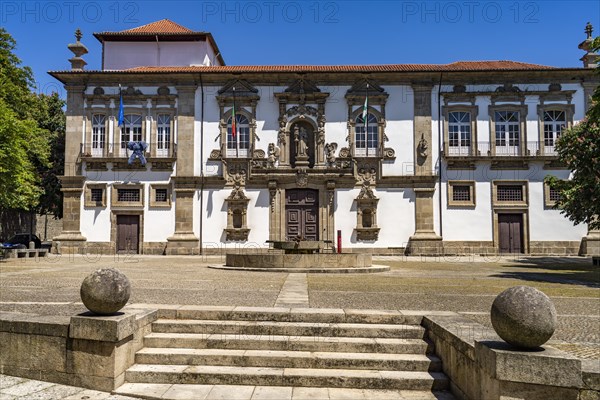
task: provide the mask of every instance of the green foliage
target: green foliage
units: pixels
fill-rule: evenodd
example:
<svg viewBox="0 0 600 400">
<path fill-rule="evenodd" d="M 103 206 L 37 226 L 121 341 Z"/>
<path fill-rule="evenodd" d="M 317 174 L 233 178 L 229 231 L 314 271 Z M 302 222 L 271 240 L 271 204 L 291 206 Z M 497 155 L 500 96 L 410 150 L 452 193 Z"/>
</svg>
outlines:
<svg viewBox="0 0 600 400">
<path fill-rule="evenodd" d="M 41 184 L 43 191 L 39 201 L 38 212 L 42 214 L 52 214 L 58 218 L 62 218 L 62 194 L 58 177 L 64 174 L 65 131 L 66 125 L 66 119 L 63 109 L 65 102 L 60 98 L 56 92 L 49 96 L 42 94 L 37 97 L 38 103 L 33 112 L 39 127 L 45 130 L 45 134 L 49 147 L 49 158 L 51 163 L 44 165 L 38 165 L 38 173 L 41 179 Z"/>
<path fill-rule="evenodd" d="M 33 91 L 34 85 L 33 76 L 30 68 L 21 65 L 21 61 L 13 52 L 16 47 L 15 41 L 6 30 L 0 28 L 0 209 L 16 209 L 29 210 L 38 209 L 43 212 L 60 213 L 61 205 L 59 185 L 56 179 L 64 163 L 64 142 L 65 120 L 62 108 L 64 104 L 57 95 L 47 96 L 43 95 L 37 96 Z"/>
<path fill-rule="evenodd" d="M 44 131 L 37 127 L 37 123 L 33 120 L 20 120 L 12 109 L 8 107 L 4 100 L 0 98 L 0 205 L 6 209 L 30 209 L 38 204 L 39 198 L 43 191 L 39 185 L 40 181 L 35 163 L 30 154 L 36 152 L 35 161 L 43 165 L 48 165 L 49 148 L 44 136 Z"/>
<path fill-rule="evenodd" d="M 592 97 L 592 103 L 585 118 L 579 123 L 563 133 L 557 142 L 556 148 L 560 160 L 567 165 L 572 172 L 572 179 L 564 181 L 551 176 L 545 178 L 550 186 L 560 192 L 560 198 L 555 207 L 561 209 L 562 213 L 567 215 L 570 220 L 576 223 L 587 223 L 590 229 L 600 229 L 600 95 L 600 87 L 598 87 Z M 600 36 L 593 41 L 592 48 L 600 50 Z M 600 68 L 596 71 L 600 74 Z"/>
</svg>

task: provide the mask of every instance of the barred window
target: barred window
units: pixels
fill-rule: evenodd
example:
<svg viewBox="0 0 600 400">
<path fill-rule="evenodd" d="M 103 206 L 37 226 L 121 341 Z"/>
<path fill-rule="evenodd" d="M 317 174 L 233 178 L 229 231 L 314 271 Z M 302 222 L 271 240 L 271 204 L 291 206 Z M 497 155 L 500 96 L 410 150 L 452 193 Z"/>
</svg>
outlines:
<svg viewBox="0 0 600 400">
<path fill-rule="evenodd" d="M 452 200 L 455 201 L 471 201 L 471 195 L 470 186 L 466 185 L 454 185 L 452 188 Z"/>
<path fill-rule="evenodd" d="M 140 200 L 140 190 L 138 189 L 118 189 L 117 198 L 119 202 L 139 202 Z"/>
<path fill-rule="evenodd" d="M 103 200 L 103 189 L 99 188 L 92 188 L 90 192 L 90 200 L 93 202 L 102 202 Z"/>
<path fill-rule="evenodd" d="M 158 188 L 156 189 L 155 190 L 155 202 L 167 202 L 168 200 L 168 190 L 165 188 Z"/>
<path fill-rule="evenodd" d="M 519 201 L 523 201 L 523 187 L 520 185 L 499 185 L 497 188 L 497 201 L 510 201 L 514 202 Z"/>
<path fill-rule="evenodd" d="M 559 200 L 560 198 L 560 192 L 557 190 L 551 187 L 549 187 L 549 200 L 553 202 L 555 202 Z"/>
</svg>

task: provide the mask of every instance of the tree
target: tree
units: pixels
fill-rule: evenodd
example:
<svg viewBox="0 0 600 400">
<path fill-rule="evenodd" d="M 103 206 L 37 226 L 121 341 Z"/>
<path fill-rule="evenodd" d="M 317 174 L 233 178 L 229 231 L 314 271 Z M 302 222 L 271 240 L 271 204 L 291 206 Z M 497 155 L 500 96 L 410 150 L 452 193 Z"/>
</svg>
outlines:
<svg viewBox="0 0 600 400">
<path fill-rule="evenodd" d="M 545 178 L 551 188 L 559 191 L 560 196 L 555 206 L 572 221 L 576 223 L 587 223 L 590 229 L 600 229 L 600 94 L 600 87 L 598 87 L 592 97 L 591 106 L 583 120 L 569 130 L 565 131 L 557 141 L 556 148 L 559 158 L 572 172 L 572 180 L 561 180 L 555 177 L 549 176 Z M 596 51 L 600 49 L 600 36 L 592 41 L 592 48 Z M 600 73 L 600 66 L 596 72 Z"/>
<path fill-rule="evenodd" d="M 46 129 L 42 129 L 34 116 L 38 115 L 42 121 L 46 105 L 49 111 L 51 104 L 54 108 L 55 101 L 51 102 L 35 95 L 32 90 L 34 86 L 33 76 L 30 68 L 21 66 L 21 61 L 13 52 L 16 47 L 15 41 L 4 29 L 0 28 L 0 209 L 13 209 L 32 210 L 38 206 L 40 197 L 44 192 L 41 183 L 39 172 L 51 168 L 49 157 L 50 148 L 49 141 L 49 133 Z M 48 126 L 52 126 L 53 116 L 48 122 Z"/>
<path fill-rule="evenodd" d="M 39 201 L 38 209 L 38 213 L 43 214 L 52 214 L 58 218 L 62 218 L 62 194 L 58 177 L 64 174 L 65 131 L 66 127 L 66 118 L 63 109 L 65 103 L 56 92 L 49 96 L 44 94 L 40 94 L 37 99 L 38 103 L 34 110 L 34 115 L 39 127 L 45 130 L 46 139 L 49 146 L 49 159 L 50 163 L 45 165 L 38 163 L 37 169 L 43 191 Z"/>
<path fill-rule="evenodd" d="M 23 120 L 19 119 L 13 110 L 8 107 L 4 100 L 0 98 L 0 208 L 9 209 L 21 209 L 28 210 L 36 206 L 43 191 L 39 184 L 37 169 L 29 153 L 36 153 L 35 159 L 43 165 L 48 162 L 48 144 L 43 138 L 44 131 L 38 128 L 36 121 L 29 119 Z"/>
</svg>

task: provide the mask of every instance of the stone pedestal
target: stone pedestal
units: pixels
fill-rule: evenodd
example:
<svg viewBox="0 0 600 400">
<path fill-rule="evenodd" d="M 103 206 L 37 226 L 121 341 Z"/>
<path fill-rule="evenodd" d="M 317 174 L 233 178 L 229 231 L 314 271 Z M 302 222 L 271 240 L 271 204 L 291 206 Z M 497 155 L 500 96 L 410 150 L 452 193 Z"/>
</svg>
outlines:
<svg viewBox="0 0 600 400">
<path fill-rule="evenodd" d="M 199 240 L 195 235 L 193 231 L 193 212 L 194 198 L 198 185 L 199 177 L 189 176 L 179 176 L 172 178 L 174 182 L 175 202 L 175 231 L 173 236 L 167 239 L 166 255 L 190 255 L 199 254 Z"/>
<path fill-rule="evenodd" d="M 54 247 L 59 254 L 83 254 L 87 239 L 81 234 L 80 227 L 81 198 L 85 181 L 85 176 L 61 176 L 60 179 L 62 187 L 63 197 L 63 229 L 60 235 L 53 238 L 53 242 L 58 244 Z"/>
<path fill-rule="evenodd" d="M 409 238 L 409 242 L 407 246 L 408 254 L 413 255 L 438 255 L 443 253 L 442 241 L 442 237 L 436 234 L 434 230 L 433 207 L 433 195 L 436 189 L 430 186 L 426 188 L 415 188 L 415 233 Z"/>
<path fill-rule="evenodd" d="M 592 256 L 600 257 L 600 230 L 589 230 L 588 235 L 582 238 L 581 255 Z"/>
</svg>

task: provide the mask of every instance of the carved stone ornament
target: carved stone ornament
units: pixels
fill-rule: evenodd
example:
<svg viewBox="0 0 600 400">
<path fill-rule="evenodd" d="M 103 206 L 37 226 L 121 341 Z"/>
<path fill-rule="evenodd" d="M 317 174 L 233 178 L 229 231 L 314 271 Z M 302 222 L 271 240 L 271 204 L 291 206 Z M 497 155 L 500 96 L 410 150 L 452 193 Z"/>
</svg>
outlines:
<svg viewBox="0 0 600 400">
<path fill-rule="evenodd" d="M 384 159 L 395 159 L 395 150 L 392 148 L 385 148 L 383 152 L 383 155 Z"/>
<path fill-rule="evenodd" d="M 464 85 L 455 85 L 453 88 L 453 92 L 456 93 L 465 93 L 466 91 L 466 86 Z"/>
<path fill-rule="evenodd" d="M 290 108 L 286 111 L 286 115 L 289 117 L 296 115 L 304 116 L 308 115 L 316 117 L 318 116 L 318 110 L 312 106 L 298 105 L 299 106 L 294 106 Z"/>
<path fill-rule="evenodd" d="M 275 168 L 280 156 L 280 149 L 273 143 L 269 143 L 268 148 L 267 162 L 267 166 L 270 168 Z"/>
<path fill-rule="evenodd" d="M 424 136 L 422 135 L 421 139 L 418 144 L 417 148 L 417 152 L 420 158 L 426 158 L 428 155 L 428 143 Z"/>
<path fill-rule="evenodd" d="M 335 150 L 336 152 L 338 146 L 337 143 L 333 142 L 332 143 L 326 144 L 325 147 L 327 165 L 331 167 L 335 167 L 336 165 L 336 161 Z"/>
<path fill-rule="evenodd" d="M 552 92 L 562 91 L 562 87 L 560 83 L 552 83 L 551 85 L 550 83 L 548 90 Z"/>
<path fill-rule="evenodd" d="M 297 186 L 302 188 L 307 186 L 308 182 L 308 176 L 307 172 L 305 168 L 302 168 L 297 171 L 296 178 L 296 182 Z"/>
<path fill-rule="evenodd" d="M 163 96 L 169 95 L 170 93 L 170 89 L 166 86 L 162 86 L 157 89 L 157 94 Z"/>
<path fill-rule="evenodd" d="M 377 183 L 376 182 L 376 172 L 375 168 L 362 168 L 357 172 L 359 184 L 364 184 L 365 182 L 369 185 Z"/>
<path fill-rule="evenodd" d="M 340 149 L 339 153 L 339 157 L 342 158 L 348 158 L 350 155 L 350 149 L 346 147 L 344 147 Z"/>
<path fill-rule="evenodd" d="M 95 87 L 93 91 L 93 94 L 96 95 L 104 95 L 105 93 L 104 89 L 101 87 Z"/>
<path fill-rule="evenodd" d="M 504 93 L 517 92 L 521 92 L 521 90 L 517 87 L 512 85 L 514 84 L 511 83 L 505 83 L 504 85 L 497 88 L 496 91 L 497 92 Z"/>
<path fill-rule="evenodd" d="M 265 154 L 264 150 L 260 149 L 256 149 L 258 150 L 254 150 L 253 154 L 253 158 L 255 158 L 260 159 L 265 158 Z"/>
<path fill-rule="evenodd" d="M 221 152 L 219 149 L 215 149 L 211 151 L 209 157 L 210 160 L 220 160 L 221 158 Z"/>
<path fill-rule="evenodd" d="M 268 187 L 270 198 L 270 204 L 271 212 L 275 212 L 275 206 L 277 191 L 277 182 L 275 181 L 269 181 L 268 183 Z"/>
</svg>

